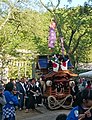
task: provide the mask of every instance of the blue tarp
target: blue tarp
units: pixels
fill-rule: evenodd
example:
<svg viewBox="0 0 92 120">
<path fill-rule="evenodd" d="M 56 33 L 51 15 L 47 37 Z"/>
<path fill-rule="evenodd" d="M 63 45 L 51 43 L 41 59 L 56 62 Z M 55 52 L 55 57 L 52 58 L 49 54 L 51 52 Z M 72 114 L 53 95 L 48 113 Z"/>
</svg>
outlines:
<svg viewBox="0 0 92 120">
<path fill-rule="evenodd" d="M 38 67 L 39 65 L 40 69 L 44 69 L 42 68 L 46 69 L 48 66 L 48 59 L 46 58 L 40 58 L 38 61 Z"/>
</svg>

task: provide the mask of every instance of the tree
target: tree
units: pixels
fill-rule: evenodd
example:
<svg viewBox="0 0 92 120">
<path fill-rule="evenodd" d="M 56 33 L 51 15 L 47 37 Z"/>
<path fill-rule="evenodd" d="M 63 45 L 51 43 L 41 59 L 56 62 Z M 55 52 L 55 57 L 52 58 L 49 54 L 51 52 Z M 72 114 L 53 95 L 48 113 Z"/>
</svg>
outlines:
<svg viewBox="0 0 92 120">
<path fill-rule="evenodd" d="M 89 60 L 87 59 L 88 57 L 86 56 L 88 53 L 92 44 L 91 37 L 91 27 L 90 29 L 91 21 L 91 7 L 89 6 L 85 6 L 82 8 L 80 5 L 80 7 L 69 9 L 67 9 L 66 17 L 63 22 L 64 23 L 63 28 L 65 35 L 66 40 L 65 43 L 66 52 L 70 54 L 70 55 L 74 55 L 75 56 L 75 60 L 78 59 L 80 60 L 78 61 L 85 61 Z M 82 13 L 82 10 L 84 8 L 85 11 Z M 63 13 L 63 17 L 64 19 L 64 15 Z M 79 58 L 76 58 L 77 57 Z"/>
<path fill-rule="evenodd" d="M 7 0 L 6 1 L 2 1 L 4 4 L 8 6 L 7 9 L 9 8 L 9 14 L 6 10 L 6 13 L 2 13 L 1 17 L 2 19 L 0 21 L 1 25 L 0 29 L 1 27 L 0 38 L 1 36 L 0 44 L 1 58 L 0 58 L 2 63 L 4 64 L 2 64 L 1 73 L 5 67 L 6 67 L 10 60 L 12 56 L 18 57 L 17 58 L 17 60 L 24 59 L 23 57 L 28 58 L 30 62 L 30 57 L 34 57 L 35 59 L 37 52 L 45 51 L 43 52 L 46 53 L 47 51 L 46 47 L 45 46 L 47 43 L 47 39 L 43 40 L 45 39 L 43 39 L 45 35 L 45 38 L 46 38 L 45 34 L 43 32 L 45 28 L 45 26 L 41 21 L 42 15 L 35 11 L 23 9 L 21 12 L 21 6 L 18 6 L 14 3 L 9 3 L 9 1 Z M 16 49 L 20 49 L 31 50 L 32 52 L 29 56 L 29 54 L 26 56 L 23 55 L 23 56 L 16 52 Z M 19 3 L 19 1 L 16 2 Z M 3 15 L 4 17 L 4 18 L 2 17 Z M 44 16 L 43 18 L 45 19 Z"/>
<path fill-rule="evenodd" d="M 13 55 L 14 57 L 16 54 L 16 49 L 15 51 L 17 44 L 18 46 L 19 42 L 17 39 L 15 42 L 15 35 L 16 31 L 18 28 L 20 24 L 20 22 L 18 18 L 17 20 L 18 16 L 16 19 L 17 13 L 19 13 L 18 9 L 17 9 L 11 1 L 7 0 L 2 0 L 0 3 L 2 7 L 0 13 L 0 57 L 1 65 L 2 65 L 0 69 L 2 75 L 3 73 L 4 68 L 7 66 L 7 65 L 11 56 Z M 5 9 L 4 7 L 5 5 Z"/>
<path fill-rule="evenodd" d="M 69 55 L 73 61 L 74 64 L 79 61 L 83 61 L 84 62 L 88 60 L 88 56 L 87 55 L 89 51 L 92 44 L 91 37 L 91 30 L 90 25 L 92 24 L 91 21 L 91 17 L 92 13 L 91 10 L 91 6 L 87 5 L 83 6 L 84 7 L 80 6 L 75 8 L 57 9 L 60 3 L 60 0 L 58 0 L 58 2 L 56 6 L 57 7 L 54 7 L 52 1 L 51 4 L 53 9 L 49 9 L 49 7 L 45 5 L 42 1 L 43 0 L 40 0 L 42 4 L 51 14 L 55 19 L 57 24 L 58 37 L 59 37 L 58 39 L 63 36 L 66 40 L 64 42 L 66 53 L 69 54 Z"/>
<path fill-rule="evenodd" d="M 60 0 L 57 0 L 57 4 L 55 6 L 51 0 L 50 1 L 47 5 L 40 0 L 41 4 L 48 10 L 46 11 L 41 11 L 39 12 L 38 7 L 36 12 L 35 7 L 33 10 L 31 4 L 32 3 L 36 1 L 36 5 L 41 5 L 35 0 L 30 2 L 30 0 L 24 0 L 12 1 L 10 4 L 10 0 L 3 0 L 3 5 L 7 7 L 6 8 L 3 12 L 3 9 L 0 9 L 0 59 L 2 60 L 3 64 L 2 70 L 10 61 L 10 57 L 14 56 L 16 57 L 18 61 L 20 61 L 24 60 L 24 61 L 28 60 L 28 64 L 32 64 L 32 61 L 36 60 L 37 54 L 49 54 L 48 46 L 47 45 L 47 41 L 49 26 L 50 22 L 53 17 L 56 21 L 57 25 L 57 42 L 56 47 L 55 49 L 56 53 L 61 51 L 60 40 L 61 37 L 64 37 L 64 41 L 65 49 L 66 53 L 71 57 L 74 63 L 79 61 L 86 62 L 87 60 L 87 55 L 92 44 L 91 38 L 92 38 L 91 34 L 92 28 L 91 29 L 92 22 L 91 18 L 92 14 L 91 10 L 91 6 L 87 4 L 84 5 L 86 6 L 81 6 L 74 8 L 59 8 Z M 31 51 L 31 53 L 30 54 L 26 54 L 17 52 L 17 50 L 21 50 L 19 49 L 24 50 Z M 13 75 L 15 74 L 17 69 L 10 66 L 14 72 L 11 74 Z M 24 71 L 24 67 L 20 69 L 22 70 L 20 71 Z M 31 70 L 31 66 L 27 69 Z M 35 58 L 31 61 L 30 58 Z"/>
</svg>

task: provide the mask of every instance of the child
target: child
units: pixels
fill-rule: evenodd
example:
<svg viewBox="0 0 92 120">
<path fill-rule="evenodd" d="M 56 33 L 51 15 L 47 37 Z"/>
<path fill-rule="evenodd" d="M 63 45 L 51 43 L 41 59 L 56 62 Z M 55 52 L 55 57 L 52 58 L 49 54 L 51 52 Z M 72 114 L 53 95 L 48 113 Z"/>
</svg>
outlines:
<svg viewBox="0 0 92 120">
<path fill-rule="evenodd" d="M 2 120 L 2 108 L 4 104 L 5 106 L 6 100 L 5 102 L 5 98 L 3 94 L 3 87 L 0 83 L 0 120 Z"/>
<path fill-rule="evenodd" d="M 92 105 L 92 90 L 88 89 L 85 89 L 81 91 L 81 93 L 80 91 L 76 97 L 77 102 L 77 106 L 72 109 L 68 116 L 66 120 L 92 120 L 92 110 L 90 108 Z"/>
<path fill-rule="evenodd" d="M 57 120 L 66 120 L 67 116 L 66 114 L 61 114 L 57 116 L 56 119 Z"/>
<path fill-rule="evenodd" d="M 16 96 L 14 96 L 13 91 L 14 86 L 13 83 L 9 82 L 10 83 L 6 84 L 4 93 L 6 101 L 6 103 L 3 108 L 3 119 L 6 120 L 15 120 L 15 105 L 18 105 L 18 100 Z"/>
</svg>

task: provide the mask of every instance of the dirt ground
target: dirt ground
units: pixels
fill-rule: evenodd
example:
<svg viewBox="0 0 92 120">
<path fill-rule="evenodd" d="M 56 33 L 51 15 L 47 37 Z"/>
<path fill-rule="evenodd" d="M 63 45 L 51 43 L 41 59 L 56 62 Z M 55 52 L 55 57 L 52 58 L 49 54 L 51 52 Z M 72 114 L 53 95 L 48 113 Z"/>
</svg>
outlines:
<svg viewBox="0 0 92 120">
<path fill-rule="evenodd" d="M 46 107 L 42 105 L 43 106 L 38 107 L 37 106 L 35 111 L 29 110 L 29 112 L 27 113 L 25 113 L 25 110 L 19 111 L 20 110 L 16 110 L 16 120 L 55 120 L 55 117 L 59 114 L 63 113 L 68 114 L 70 110 L 66 110 L 62 109 L 53 111 L 46 109 Z"/>
<path fill-rule="evenodd" d="M 25 110 L 19 111 L 20 110 L 16 110 L 16 120 L 22 120 L 28 118 L 32 118 L 30 117 L 36 116 L 43 113 L 39 112 L 41 111 L 35 111 L 29 110 L 28 114 L 27 112 L 26 114 Z"/>
</svg>

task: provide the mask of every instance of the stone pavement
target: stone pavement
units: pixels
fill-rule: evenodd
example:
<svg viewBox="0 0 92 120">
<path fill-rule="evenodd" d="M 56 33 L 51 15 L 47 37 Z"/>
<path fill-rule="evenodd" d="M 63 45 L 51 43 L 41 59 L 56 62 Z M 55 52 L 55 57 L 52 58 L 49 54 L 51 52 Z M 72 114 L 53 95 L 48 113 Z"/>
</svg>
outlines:
<svg viewBox="0 0 92 120">
<path fill-rule="evenodd" d="M 29 113 L 25 113 L 24 111 L 17 111 L 17 115 L 16 120 L 55 120 L 58 115 L 62 113 L 68 114 L 70 110 L 62 110 L 64 109 L 56 110 L 52 110 L 54 111 L 49 110 L 44 106 L 43 105 L 41 106 L 36 108 L 36 111 L 32 112 L 31 110 Z"/>
</svg>

